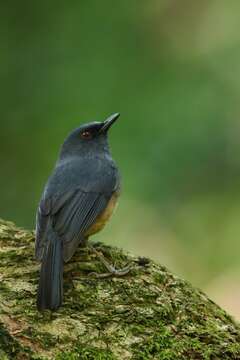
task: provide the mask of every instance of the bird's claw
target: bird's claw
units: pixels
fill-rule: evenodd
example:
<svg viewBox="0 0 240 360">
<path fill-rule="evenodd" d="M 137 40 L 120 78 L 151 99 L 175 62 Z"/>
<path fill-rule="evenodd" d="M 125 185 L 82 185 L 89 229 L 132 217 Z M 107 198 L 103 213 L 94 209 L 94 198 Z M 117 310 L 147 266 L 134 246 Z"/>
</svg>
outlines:
<svg viewBox="0 0 240 360">
<path fill-rule="evenodd" d="M 130 272 L 132 268 L 131 266 L 127 266 L 121 269 L 117 269 L 110 265 L 111 266 L 111 270 L 110 271 L 106 273 L 102 273 L 92 272 L 88 275 L 91 276 L 98 278 L 118 277 L 121 277 L 126 275 Z M 108 269 L 109 271 L 109 268 Z"/>
<path fill-rule="evenodd" d="M 133 266 L 127 266 L 121 269 L 117 269 L 106 260 L 102 254 L 98 252 L 95 248 L 91 246 L 90 249 L 94 252 L 101 262 L 105 267 L 108 271 L 107 273 L 97 274 L 99 273 L 93 272 L 88 275 L 93 276 L 94 276 L 98 278 L 105 278 L 113 276 L 118 277 L 124 276 L 128 274 L 131 271 L 132 267 Z"/>
</svg>

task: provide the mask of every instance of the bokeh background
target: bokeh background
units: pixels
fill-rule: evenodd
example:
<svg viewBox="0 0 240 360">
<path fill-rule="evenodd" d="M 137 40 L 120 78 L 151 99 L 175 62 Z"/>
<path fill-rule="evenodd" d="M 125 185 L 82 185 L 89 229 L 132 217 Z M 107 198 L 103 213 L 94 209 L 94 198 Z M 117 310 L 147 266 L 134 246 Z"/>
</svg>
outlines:
<svg viewBox="0 0 240 360">
<path fill-rule="evenodd" d="M 122 172 L 123 191 L 118 209 L 111 223 L 97 238 L 111 244 L 118 245 L 135 253 L 152 257 L 205 291 L 240 320 L 240 192 L 240 124 L 239 120 L 240 68 L 240 1 L 151 0 L 91 1 L 50 1 L 33 2 L 16 0 L 0 4 L 0 94 L 1 98 L 0 141 L 0 217 L 15 221 L 19 226 L 34 227 L 36 207 L 44 184 L 55 162 L 60 145 L 68 132 L 86 121 L 103 119 L 111 113 L 119 111 L 122 117 L 111 131 L 111 148 Z"/>
</svg>

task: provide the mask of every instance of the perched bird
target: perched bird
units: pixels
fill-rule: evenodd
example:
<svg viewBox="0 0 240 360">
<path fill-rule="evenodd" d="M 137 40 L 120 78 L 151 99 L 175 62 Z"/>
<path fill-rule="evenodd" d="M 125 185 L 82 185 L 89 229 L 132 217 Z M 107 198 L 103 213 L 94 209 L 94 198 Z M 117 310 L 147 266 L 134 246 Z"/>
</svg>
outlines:
<svg viewBox="0 0 240 360">
<path fill-rule="evenodd" d="M 40 277 L 37 298 L 37 306 L 39 310 L 49 309 L 54 311 L 61 306 L 63 299 L 63 265 L 70 260 L 79 245 L 86 242 L 89 236 L 101 230 L 109 219 L 116 204 L 120 189 L 120 178 L 117 166 L 111 156 L 108 143 L 108 131 L 119 116 L 117 112 L 102 122 L 93 122 L 83 125 L 71 132 L 62 145 L 59 157 L 52 174 L 47 182 L 37 211 L 36 228 L 36 240 L 35 249 L 36 257 L 41 263 Z"/>
</svg>

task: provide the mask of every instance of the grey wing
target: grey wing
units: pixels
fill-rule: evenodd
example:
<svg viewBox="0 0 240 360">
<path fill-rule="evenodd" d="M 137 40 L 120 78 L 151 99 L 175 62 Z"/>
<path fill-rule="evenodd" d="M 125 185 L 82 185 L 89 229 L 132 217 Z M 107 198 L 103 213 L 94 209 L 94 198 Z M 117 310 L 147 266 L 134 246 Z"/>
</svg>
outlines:
<svg viewBox="0 0 240 360">
<path fill-rule="evenodd" d="M 95 220 L 101 213 L 106 207 L 110 198 L 111 198 L 111 194 L 103 194 L 95 192 L 85 192 L 79 189 L 75 195 L 72 198 L 55 216 L 53 226 L 55 230 L 62 240 L 63 241 L 64 257 L 64 261 L 68 261 L 72 256 L 78 246 L 80 242 L 84 240 L 84 235 L 89 228 L 95 221 Z"/>
<path fill-rule="evenodd" d="M 73 196 L 74 192 L 70 191 L 61 196 L 57 196 L 53 198 L 43 196 L 38 207 L 36 218 L 36 230 L 35 251 L 35 255 L 38 260 L 42 259 L 43 254 L 47 241 L 47 234 L 49 225 L 51 225 L 52 216 L 59 212 L 59 211 L 69 199 Z"/>
<path fill-rule="evenodd" d="M 45 203 L 40 203 L 38 214 L 36 244 L 36 255 L 38 259 L 41 259 L 47 239 L 47 228 L 50 222 L 52 227 L 56 232 L 63 243 L 64 255 L 64 260 L 68 261 L 72 256 L 80 242 L 84 239 L 84 235 L 88 229 L 94 222 L 95 220 L 107 206 L 112 194 L 106 194 L 95 192 L 86 192 L 79 189 L 74 192 L 65 194 L 51 202 L 51 208 L 49 211 L 49 205 L 45 200 Z M 65 202 L 62 201 L 64 197 Z"/>
<path fill-rule="evenodd" d="M 35 255 L 38 260 L 41 260 L 43 255 L 45 244 L 47 228 L 48 228 L 48 224 L 49 218 L 47 209 L 47 207 L 45 212 L 44 210 L 44 205 L 41 201 L 40 203 L 37 211 L 36 220 L 36 231 L 35 250 Z"/>
</svg>

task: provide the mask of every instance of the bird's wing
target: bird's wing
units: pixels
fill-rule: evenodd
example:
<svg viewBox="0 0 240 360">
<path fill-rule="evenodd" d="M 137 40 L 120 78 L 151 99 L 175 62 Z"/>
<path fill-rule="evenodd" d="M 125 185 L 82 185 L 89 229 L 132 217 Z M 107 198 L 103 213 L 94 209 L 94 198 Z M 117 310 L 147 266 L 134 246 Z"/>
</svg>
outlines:
<svg viewBox="0 0 240 360">
<path fill-rule="evenodd" d="M 64 254 L 64 260 L 67 261 L 70 259 L 79 243 L 84 237 L 84 235 L 89 227 L 93 224 L 98 216 L 106 207 L 111 197 L 112 193 L 86 192 L 78 188 L 77 190 L 63 194 L 47 200 L 42 200 L 38 210 L 36 240 L 36 255 L 38 259 L 41 259 L 43 254 L 44 248 L 47 244 L 47 229 L 49 222 L 50 222 L 53 229 L 61 239 L 63 243 Z"/>
<path fill-rule="evenodd" d="M 53 198 L 48 196 L 44 193 L 42 198 L 38 207 L 36 218 L 36 232 L 35 251 L 35 255 L 38 260 L 42 259 L 43 254 L 47 239 L 47 234 L 49 226 L 52 221 L 52 217 L 59 212 L 62 207 L 71 199 L 74 193 L 72 190 L 63 194 L 62 196 L 58 195 Z"/>
<path fill-rule="evenodd" d="M 53 227 L 63 241 L 64 254 L 63 254 L 65 262 L 68 261 L 72 256 L 80 242 L 80 241 L 84 239 L 84 235 L 89 228 L 95 221 L 96 219 L 106 207 L 111 196 L 106 194 L 94 192 L 85 192 L 79 189 L 72 199 L 55 215 Z"/>
</svg>

